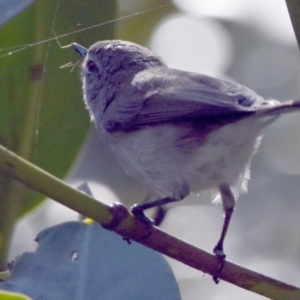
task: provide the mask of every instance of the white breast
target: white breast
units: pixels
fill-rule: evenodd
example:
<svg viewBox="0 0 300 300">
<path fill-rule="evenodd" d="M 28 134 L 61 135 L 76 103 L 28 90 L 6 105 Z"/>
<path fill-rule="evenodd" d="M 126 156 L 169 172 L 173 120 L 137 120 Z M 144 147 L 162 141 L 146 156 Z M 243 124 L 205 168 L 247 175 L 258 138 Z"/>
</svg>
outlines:
<svg viewBox="0 0 300 300">
<path fill-rule="evenodd" d="M 246 192 L 247 182 L 250 176 L 249 168 L 252 157 L 261 142 L 261 133 L 265 125 L 261 118 L 248 118 L 222 127 L 204 136 L 198 136 L 193 127 L 185 125 L 166 124 L 155 126 L 150 126 L 140 130 L 111 134 L 105 133 L 104 138 L 122 166 L 129 175 L 146 185 L 149 189 L 155 191 L 163 196 L 170 196 L 180 200 L 191 192 L 198 192 L 209 190 L 218 193 L 218 185 L 225 182 L 230 185 L 237 198 L 241 190 Z"/>
</svg>

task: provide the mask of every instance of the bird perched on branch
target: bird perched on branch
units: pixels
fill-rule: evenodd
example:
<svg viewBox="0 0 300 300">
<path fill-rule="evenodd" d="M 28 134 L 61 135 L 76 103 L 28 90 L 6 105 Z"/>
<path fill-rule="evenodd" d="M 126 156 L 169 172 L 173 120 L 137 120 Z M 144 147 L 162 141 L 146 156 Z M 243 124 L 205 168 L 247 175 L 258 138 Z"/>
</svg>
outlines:
<svg viewBox="0 0 300 300">
<path fill-rule="evenodd" d="M 214 253 L 224 260 L 223 243 L 238 196 L 247 190 L 247 182 L 250 176 L 250 165 L 252 157 L 260 145 L 263 129 L 283 113 L 292 112 L 300 109 L 300 100 L 281 103 L 272 99 L 265 99 L 250 89 L 237 83 L 217 79 L 204 75 L 169 68 L 158 56 L 146 48 L 133 43 L 119 40 L 108 40 L 95 43 L 88 49 L 75 43 L 71 45 L 84 58 L 81 68 L 85 104 L 100 136 L 129 175 L 160 195 L 160 199 L 146 203 L 137 204 L 132 207 L 133 214 L 145 220 L 144 209 L 182 200 L 191 192 L 211 191 L 217 201 L 222 201 L 225 216 L 221 236 L 214 249 Z"/>
</svg>

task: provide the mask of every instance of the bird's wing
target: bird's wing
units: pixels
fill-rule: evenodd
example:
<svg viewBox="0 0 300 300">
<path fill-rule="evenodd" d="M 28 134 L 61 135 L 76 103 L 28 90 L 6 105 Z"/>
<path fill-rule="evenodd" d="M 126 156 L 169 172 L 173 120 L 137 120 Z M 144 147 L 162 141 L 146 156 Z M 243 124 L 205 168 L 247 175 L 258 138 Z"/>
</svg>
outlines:
<svg viewBox="0 0 300 300">
<path fill-rule="evenodd" d="M 204 75 L 183 72 L 181 73 L 189 76 L 188 80 L 176 80 L 176 76 L 173 82 L 155 88 L 145 93 L 143 97 L 142 101 L 122 101 L 112 115 L 112 119 L 108 120 L 106 128 L 109 131 L 116 131 L 129 130 L 164 122 L 181 121 L 198 118 L 220 117 L 231 116 L 242 117 L 251 114 L 256 111 L 257 107 L 262 105 L 264 99 L 251 90 L 243 86 L 238 84 L 212 78 Z M 156 80 L 161 80 L 157 77 Z"/>
</svg>

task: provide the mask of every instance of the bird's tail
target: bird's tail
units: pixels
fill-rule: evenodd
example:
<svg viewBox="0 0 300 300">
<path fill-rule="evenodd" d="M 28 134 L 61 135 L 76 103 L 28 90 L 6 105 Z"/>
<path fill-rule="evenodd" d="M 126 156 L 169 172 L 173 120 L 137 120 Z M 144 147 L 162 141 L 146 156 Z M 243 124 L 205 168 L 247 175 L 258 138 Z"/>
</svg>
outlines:
<svg viewBox="0 0 300 300">
<path fill-rule="evenodd" d="M 300 110 L 300 99 L 296 99 L 298 100 L 293 100 L 280 103 L 279 102 L 270 106 L 262 107 L 256 111 L 256 115 L 267 116 L 272 116 L 279 115 L 285 113 L 295 112 L 298 110 Z"/>
</svg>

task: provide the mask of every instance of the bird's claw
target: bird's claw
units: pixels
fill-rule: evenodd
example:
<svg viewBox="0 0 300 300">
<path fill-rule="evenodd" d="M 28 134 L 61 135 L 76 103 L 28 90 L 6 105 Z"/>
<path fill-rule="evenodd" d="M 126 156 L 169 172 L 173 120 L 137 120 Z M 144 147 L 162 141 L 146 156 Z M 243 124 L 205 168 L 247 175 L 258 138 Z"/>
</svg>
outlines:
<svg viewBox="0 0 300 300">
<path fill-rule="evenodd" d="M 224 268 L 226 256 L 223 250 L 223 248 L 219 243 L 214 247 L 213 252 L 216 256 L 219 262 L 219 267 L 215 275 L 213 275 L 213 279 L 216 284 L 218 284 L 220 280 L 219 277 L 219 276 L 223 269 Z"/>
<path fill-rule="evenodd" d="M 139 204 L 136 204 L 132 206 L 131 209 L 132 214 L 136 217 L 141 221 L 146 224 L 148 224 L 152 226 L 154 223 L 154 221 L 150 218 L 146 216 L 143 209 Z"/>
</svg>

